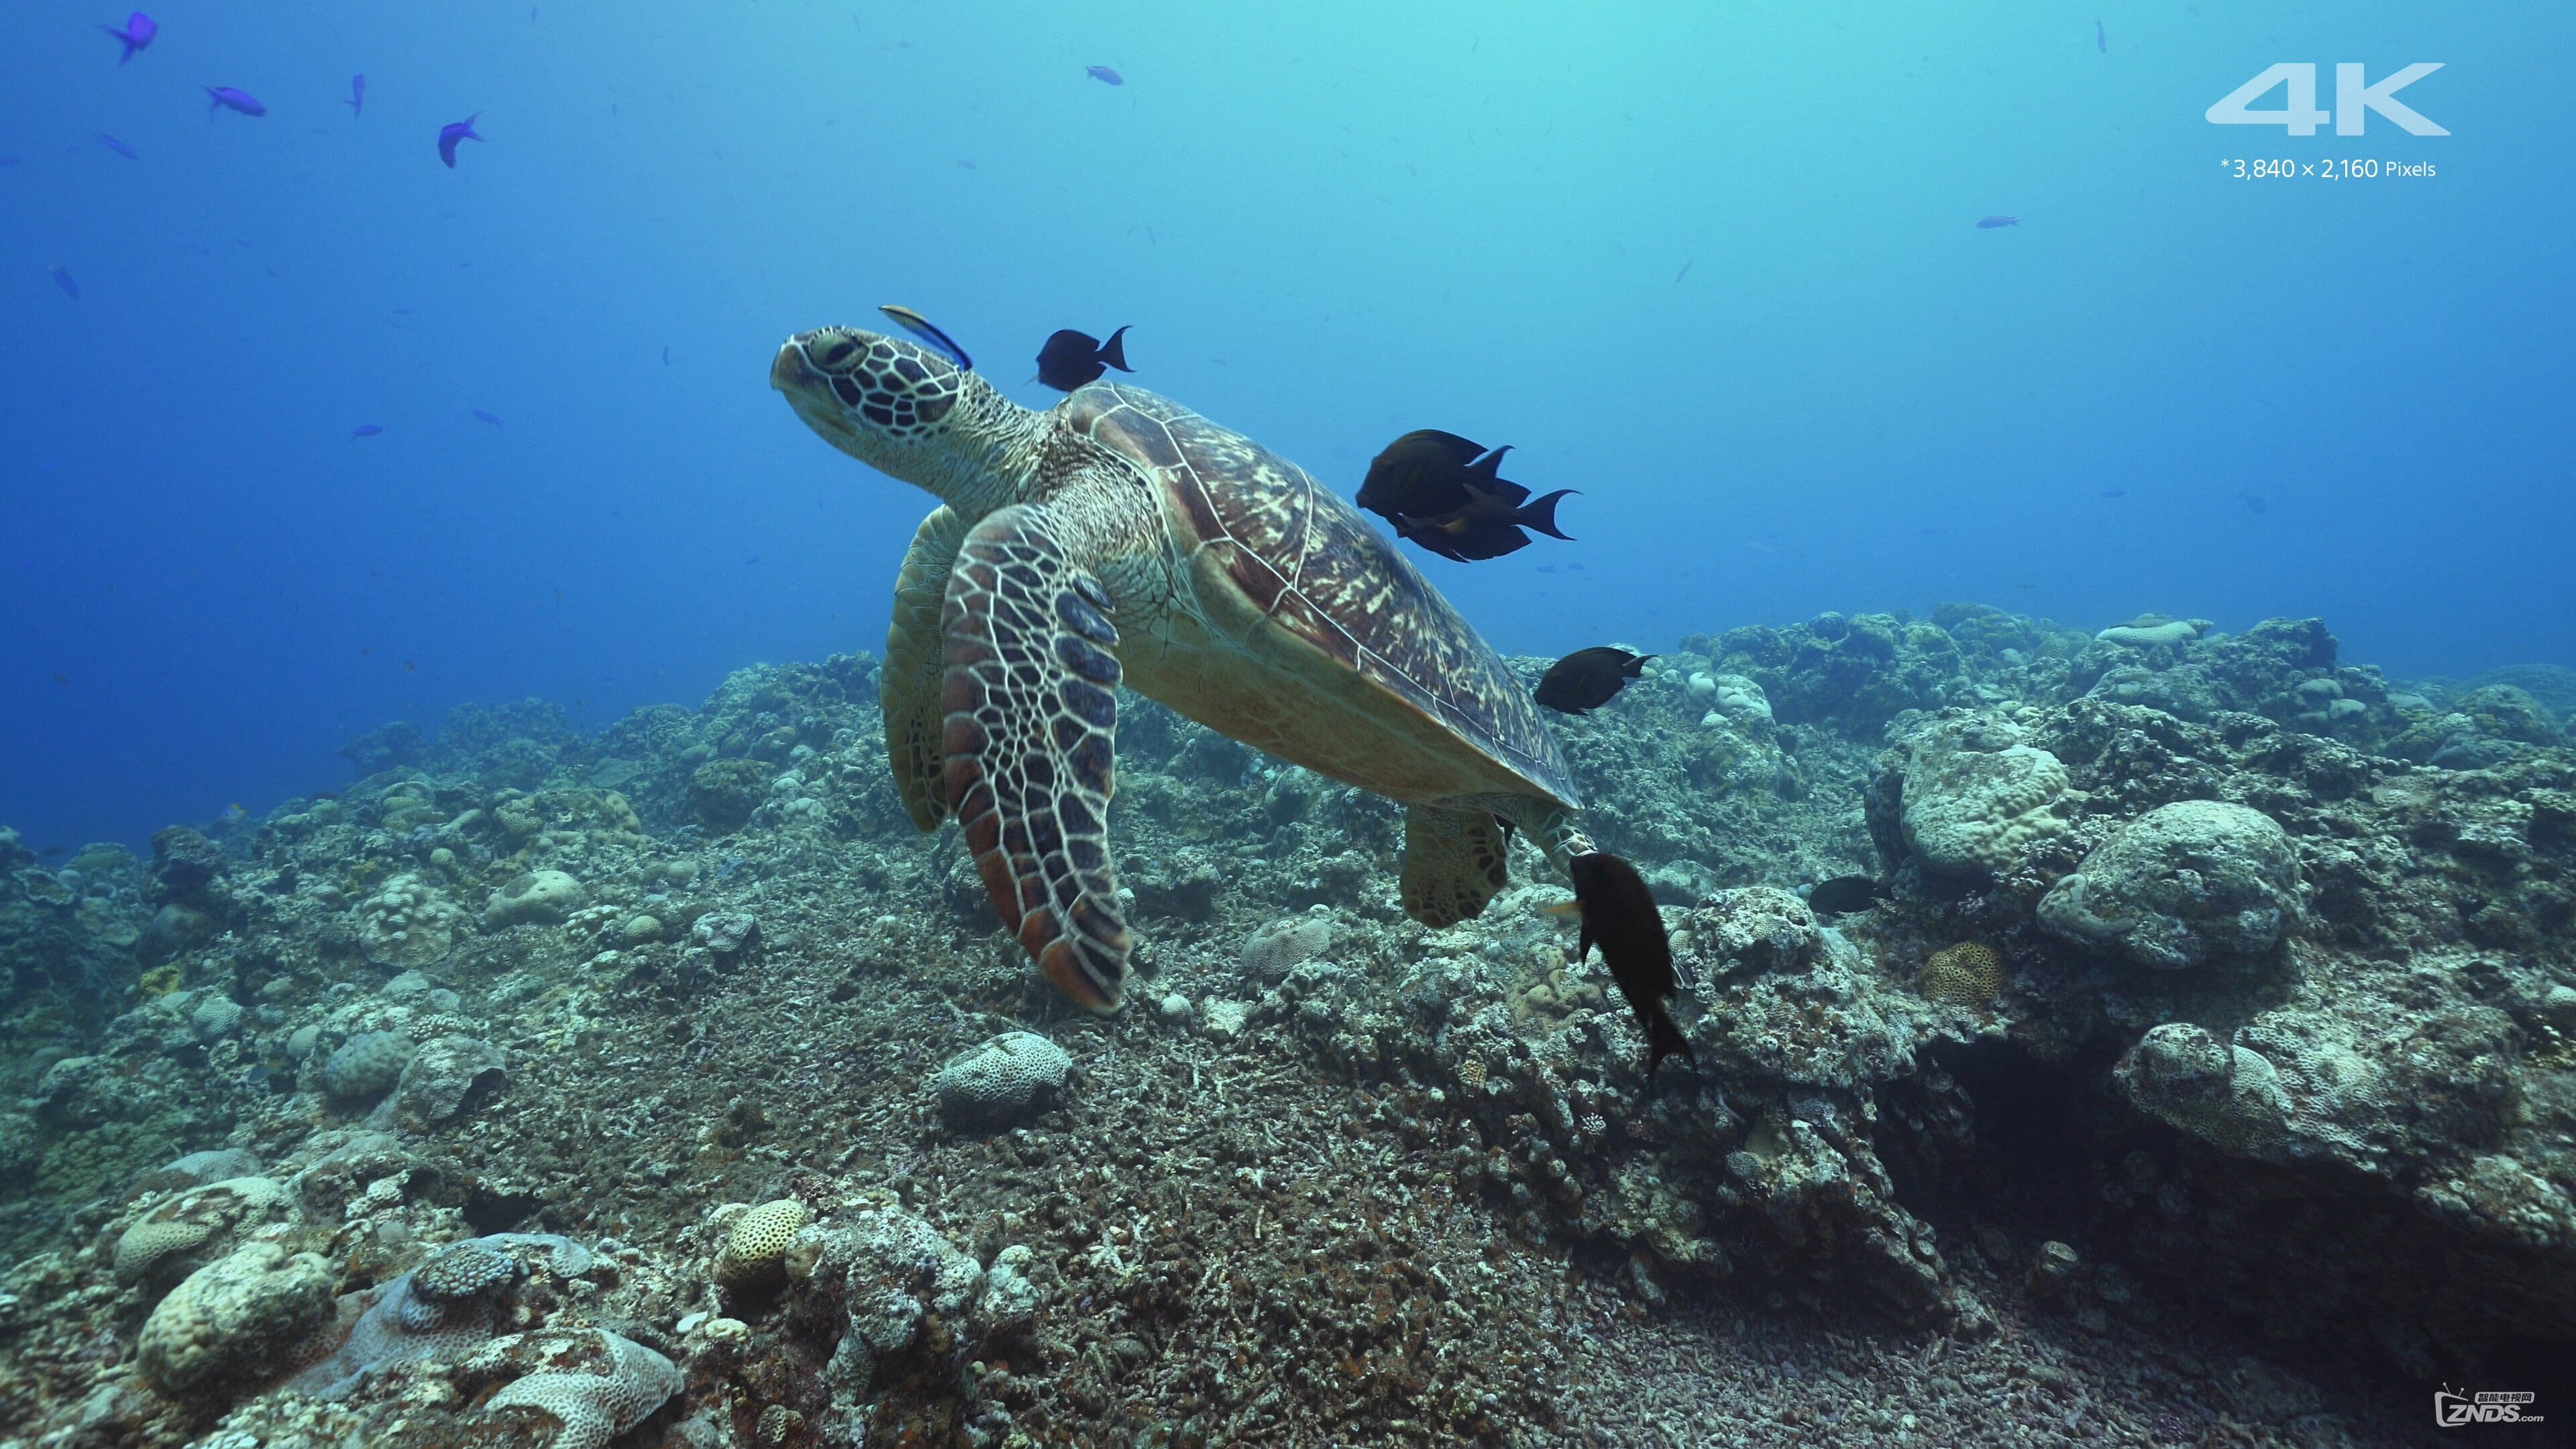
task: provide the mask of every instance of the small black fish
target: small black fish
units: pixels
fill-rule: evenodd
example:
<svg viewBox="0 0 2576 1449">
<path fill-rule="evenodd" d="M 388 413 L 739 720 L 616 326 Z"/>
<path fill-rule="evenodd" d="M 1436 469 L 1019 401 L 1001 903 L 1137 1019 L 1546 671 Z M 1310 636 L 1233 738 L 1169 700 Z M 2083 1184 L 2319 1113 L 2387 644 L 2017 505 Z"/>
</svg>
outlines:
<svg viewBox="0 0 2576 1449">
<path fill-rule="evenodd" d="M 2101 20 L 2097 17 L 2096 23 L 2097 35 L 2097 49 L 2102 53 L 2107 53 L 2107 37 Z"/>
<path fill-rule="evenodd" d="M 1580 912 L 1579 966 L 1597 941 L 1618 988 L 1635 1013 L 1650 1046 L 1646 1074 L 1649 1090 L 1659 1061 L 1676 1052 L 1696 1065 L 1695 1053 L 1680 1032 L 1664 1003 L 1676 993 L 1677 981 L 1667 933 L 1649 888 L 1628 861 L 1606 852 L 1572 856 L 1567 865 L 1577 898 L 1573 909 Z"/>
<path fill-rule="evenodd" d="M 1822 915 L 1852 913 L 1869 909 L 1878 901 L 1886 898 L 1886 892 L 1872 877 L 1864 875 L 1845 875 L 1821 882 L 1812 889 L 1807 902 L 1812 912 Z"/>
<path fill-rule="evenodd" d="M 1526 487 L 1500 478 L 1497 471 L 1509 445 L 1488 451 L 1479 443 L 1438 430 L 1424 429 L 1401 436 L 1374 459 L 1355 501 L 1389 520 L 1399 535 L 1454 561 L 1484 560 L 1513 552 L 1529 544 L 1523 526 L 1570 541 L 1555 525 L 1554 512 L 1560 499 L 1576 490 L 1558 490 L 1533 500 Z"/>
<path fill-rule="evenodd" d="M 1609 702 L 1631 680 L 1639 676 L 1644 662 L 1657 656 L 1634 654 L 1619 648 L 1605 646 L 1581 649 L 1556 661 L 1546 672 L 1532 695 L 1537 704 L 1562 713 L 1580 715 Z"/>
<path fill-rule="evenodd" d="M 1104 343 L 1080 331 L 1062 328 L 1050 335 L 1037 357 L 1039 381 L 1050 388 L 1068 393 L 1099 378 L 1108 367 L 1132 372 L 1124 359 L 1122 338 L 1128 327 L 1122 325 Z"/>
<path fill-rule="evenodd" d="M 1987 230 L 2010 227 L 2017 227 L 2021 224 L 2016 216 L 1990 215 L 1975 223 L 1976 229 Z"/>
</svg>

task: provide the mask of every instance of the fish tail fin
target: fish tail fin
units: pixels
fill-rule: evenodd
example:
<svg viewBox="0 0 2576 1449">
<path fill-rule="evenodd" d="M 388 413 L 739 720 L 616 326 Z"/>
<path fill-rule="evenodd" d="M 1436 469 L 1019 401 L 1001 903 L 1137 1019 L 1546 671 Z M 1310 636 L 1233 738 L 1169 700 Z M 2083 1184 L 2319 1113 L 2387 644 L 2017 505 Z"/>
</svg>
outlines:
<svg viewBox="0 0 2576 1449">
<path fill-rule="evenodd" d="M 1123 349 L 1123 334 L 1129 327 L 1121 325 L 1099 348 L 1096 355 L 1101 362 L 1120 371 L 1132 371 L 1124 358 Z"/>
<path fill-rule="evenodd" d="M 1645 1077 L 1650 1091 L 1659 1063 L 1668 1056 L 1677 1054 L 1695 1067 L 1697 1063 L 1695 1053 L 1666 1008 L 1659 1003 L 1640 1013 L 1650 1049 Z"/>
<path fill-rule="evenodd" d="M 1572 537 L 1562 533 L 1556 524 L 1554 516 L 1557 505 L 1563 497 L 1579 490 L 1566 489 L 1552 492 L 1532 500 L 1515 512 L 1513 522 L 1561 540 L 1573 541 Z"/>
</svg>

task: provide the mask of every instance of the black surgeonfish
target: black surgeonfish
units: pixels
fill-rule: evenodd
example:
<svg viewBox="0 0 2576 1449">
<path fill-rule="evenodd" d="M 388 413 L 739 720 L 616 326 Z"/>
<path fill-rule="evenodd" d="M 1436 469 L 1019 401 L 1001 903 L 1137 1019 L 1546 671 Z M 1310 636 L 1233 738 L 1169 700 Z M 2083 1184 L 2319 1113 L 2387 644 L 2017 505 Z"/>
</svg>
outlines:
<svg viewBox="0 0 2576 1449">
<path fill-rule="evenodd" d="M 1355 501 L 1389 520 L 1399 535 L 1454 561 L 1474 561 L 1503 556 L 1529 544 L 1524 526 L 1571 542 L 1555 525 L 1554 514 L 1559 499 L 1577 490 L 1557 490 L 1532 501 L 1528 489 L 1497 474 L 1508 445 L 1489 451 L 1476 442 L 1439 430 L 1423 429 L 1399 437 L 1374 459 Z"/>
<path fill-rule="evenodd" d="M 1579 965 L 1598 942 L 1616 985 L 1636 1015 L 1650 1047 L 1646 1075 L 1649 1091 L 1660 1060 L 1677 1052 L 1695 1065 L 1697 1058 L 1664 1004 L 1678 989 L 1668 936 L 1650 890 L 1631 864 L 1614 855 L 1598 852 L 1571 857 L 1567 867 L 1577 896 L 1573 909 L 1580 913 Z"/>
<path fill-rule="evenodd" d="M 1851 913 L 1869 909 L 1887 894 L 1877 881 L 1866 875 L 1846 875 L 1820 882 L 1811 891 L 1807 902 L 1812 912 L 1819 915 Z"/>
<path fill-rule="evenodd" d="M 1609 702 L 1631 680 L 1639 676 L 1643 663 L 1657 656 L 1634 654 L 1619 648 L 1603 646 L 1579 650 L 1561 658 L 1548 669 L 1532 694 L 1537 704 L 1559 712 L 1580 715 Z"/>
<path fill-rule="evenodd" d="M 1050 388 L 1068 393 L 1099 378 L 1107 368 L 1131 371 L 1124 359 L 1122 337 L 1128 327 L 1122 325 L 1104 342 L 1074 329 L 1061 329 L 1050 335 L 1037 357 L 1039 381 Z"/>
</svg>

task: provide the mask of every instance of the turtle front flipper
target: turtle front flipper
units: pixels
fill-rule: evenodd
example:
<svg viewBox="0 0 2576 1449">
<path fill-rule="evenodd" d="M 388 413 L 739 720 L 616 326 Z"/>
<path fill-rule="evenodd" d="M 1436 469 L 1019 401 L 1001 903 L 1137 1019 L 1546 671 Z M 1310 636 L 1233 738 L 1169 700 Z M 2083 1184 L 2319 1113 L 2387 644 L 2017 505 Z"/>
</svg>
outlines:
<svg viewBox="0 0 2576 1449">
<path fill-rule="evenodd" d="M 1114 691 L 1121 677 L 1107 595 L 1097 580 L 1071 557 L 1046 507 L 1021 503 L 994 512 L 967 532 L 948 580 L 943 617 L 944 786 L 997 912 L 1048 978 L 1080 1006 L 1103 1013 L 1117 1009 L 1126 976 L 1130 938 L 1118 908 L 1107 839 L 1107 806 L 1113 787 Z"/>
<path fill-rule="evenodd" d="M 896 589 L 880 689 L 889 766 L 905 808 L 920 831 L 931 832 L 952 812 L 945 782 L 942 615 L 952 568 L 967 527 L 955 512 L 943 504 L 924 518 L 905 556 Z"/>
<path fill-rule="evenodd" d="M 1507 840 L 1500 822 L 1490 811 L 1446 808 L 1416 803 L 1407 806 L 1405 851 L 1401 881 L 1401 899 L 1408 918 L 1436 930 L 1479 915 L 1493 896 L 1507 884 Z"/>
</svg>

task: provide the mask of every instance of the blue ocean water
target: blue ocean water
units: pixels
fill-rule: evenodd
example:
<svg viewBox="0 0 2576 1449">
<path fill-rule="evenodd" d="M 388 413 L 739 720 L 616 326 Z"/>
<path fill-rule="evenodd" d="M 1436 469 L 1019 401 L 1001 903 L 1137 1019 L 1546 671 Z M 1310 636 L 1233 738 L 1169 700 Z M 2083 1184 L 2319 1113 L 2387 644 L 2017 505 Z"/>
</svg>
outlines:
<svg viewBox="0 0 2576 1449">
<path fill-rule="evenodd" d="M 1607 7 L 449 3 L 406 7 L 169 3 L 155 43 L 120 67 L 108 7 L 30 0 L 10 10 L 0 119 L 0 816 L 36 844 L 122 838 L 344 781 L 337 745 L 393 717 L 434 725 L 453 703 L 547 696 L 593 726 L 645 702 L 693 701 L 740 664 L 881 646 L 895 565 L 928 498 L 831 452 L 764 385 L 782 336 L 901 301 L 938 320 L 1021 402 L 1047 405 L 1028 360 L 1051 329 L 1126 325 L 1137 380 L 1265 441 L 1346 491 L 1396 433 L 1430 425 L 1513 446 L 1511 475 L 1537 489 L 1581 488 L 1559 516 L 1578 541 L 1428 572 L 1504 650 L 1534 652 L 1965 598 L 2097 628 L 2150 608 L 2239 628 L 2270 615 L 2323 615 L 2353 660 L 2449 676 L 2531 659 L 2574 664 L 2570 195 L 2560 65 L 2576 48 L 2576 11 L 2540 5 L 2118 3 L 1932 10 L 1857 3 Z M 2416 137 L 2374 112 L 2360 137 L 2208 123 L 2207 107 L 2277 62 L 2314 63 L 2331 109 L 2337 64 L 2443 66 L 2399 96 L 2452 134 Z M 2380 164 L 2376 177 L 2236 177 L 2233 159 Z M 268 114 L 208 113 L 205 86 L 246 90 Z M 472 115 L 482 136 L 441 166 L 438 128 Z"/>
</svg>

